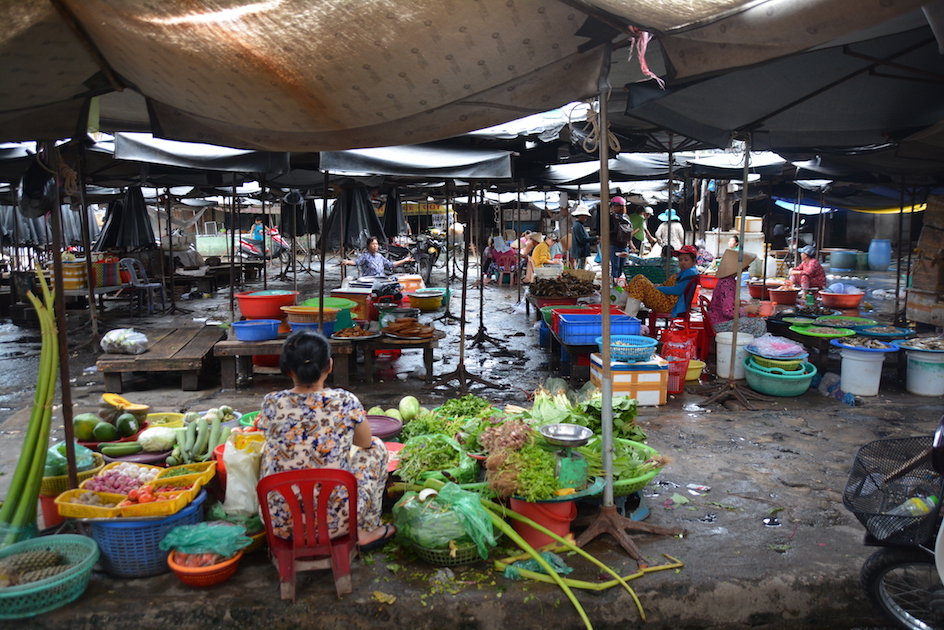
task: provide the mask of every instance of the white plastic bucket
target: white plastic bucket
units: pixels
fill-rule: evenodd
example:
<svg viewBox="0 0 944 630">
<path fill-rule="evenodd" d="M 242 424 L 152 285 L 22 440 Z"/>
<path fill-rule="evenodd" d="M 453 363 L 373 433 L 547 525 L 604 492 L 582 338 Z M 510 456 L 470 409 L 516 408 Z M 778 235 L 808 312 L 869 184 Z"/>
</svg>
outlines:
<svg viewBox="0 0 944 630">
<path fill-rule="evenodd" d="M 841 389 L 848 393 L 861 396 L 874 396 L 878 395 L 885 352 L 869 352 L 852 349 L 841 348 Z"/>
<path fill-rule="evenodd" d="M 909 393 L 925 396 L 944 396 L 944 353 L 913 351 L 907 351 L 907 367 L 906 388 Z"/>
<path fill-rule="evenodd" d="M 733 332 L 721 332 L 716 335 L 717 376 L 721 378 L 728 378 L 730 375 L 730 364 Z M 746 376 L 744 365 L 744 360 L 748 354 L 745 347 L 753 341 L 754 337 L 743 332 L 739 332 L 737 336 L 737 347 L 735 360 L 734 379 L 744 379 Z"/>
</svg>

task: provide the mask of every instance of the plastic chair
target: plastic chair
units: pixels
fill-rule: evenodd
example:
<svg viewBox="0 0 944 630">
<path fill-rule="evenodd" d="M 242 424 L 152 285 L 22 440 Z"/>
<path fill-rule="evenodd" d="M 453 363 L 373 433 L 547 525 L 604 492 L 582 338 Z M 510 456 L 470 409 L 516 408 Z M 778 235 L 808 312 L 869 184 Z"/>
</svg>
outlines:
<svg viewBox="0 0 944 630">
<path fill-rule="evenodd" d="M 656 333 L 658 320 L 663 319 L 668 322 L 681 321 L 688 325 L 690 321 L 690 309 L 678 316 L 674 316 L 669 312 L 661 313 L 650 310 L 648 321 L 649 335 L 655 337 Z M 688 284 L 682 297 L 690 307 L 695 305 L 696 295 L 700 294 L 699 287 L 700 275 L 695 275 Z"/>
<path fill-rule="evenodd" d="M 353 591 L 349 565 L 358 552 L 357 517 L 357 481 L 351 473 L 338 469 L 304 469 L 278 473 L 262 478 L 257 486 L 257 494 L 265 526 L 270 556 L 279 573 L 281 599 L 295 599 L 296 572 L 332 568 L 338 598 Z M 349 513 L 347 533 L 332 539 L 329 535 L 327 510 L 333 489 L 340 486 L 347 489 Z M 292 516 L 293 534 L 290 540 L 275 536 L 268 507 L 268 496 L 272 492 L 280 494 Z"/>
<path fill-rule="evenodd" d="M 129 311 L 134 314 L 136 300 L 139 313 L 142 309 L 146 297 L 148 308 L 148 313 L 154 313 L 154 292 L 159 290 L 161 301 L 161 309 L 165 311 L 165 291 L 162 283 L 149 281 L 143 264 L 138 259 L 128 257 L 120 260 L 120 265 L 130 276 L 131 291 L 129 305 Z"/>
<path fill-rule="evenodd" d="M 493 259 L 498 269 L 496 276 L 496 280 L 499 287 L 502 283 L 505 275 L 509 276 L 509 284 L 514 285 L 517 283 L 518 255 L 513 249 L 509 251 L 493 254 Z"/>
</svg>

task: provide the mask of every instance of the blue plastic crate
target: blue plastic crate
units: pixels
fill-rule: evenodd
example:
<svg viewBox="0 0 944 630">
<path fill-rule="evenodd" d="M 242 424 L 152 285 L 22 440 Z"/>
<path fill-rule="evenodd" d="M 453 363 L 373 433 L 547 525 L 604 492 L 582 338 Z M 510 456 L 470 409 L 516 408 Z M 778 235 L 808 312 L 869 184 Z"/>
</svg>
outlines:
<svg viewBox="0 0 944 630">
<path fill-rule="evenodd" d="M 596 345 L 596 338 L 602 335 L 602 314 L 583 314 L 561 313 L 558 335 L 563 343 L 571 345 Z M 611 335 L 639 335 L 642 323 L 637 318 L 626 315 L 612 315 L 610 320 L 611 326 Z"/>
<path fill-rule="evenodd" d="M 550 344 L 550 340 L 551 330 L 543 320 L 539 329 L 539 347 L 548 347 Z"/>
<path fill-rule="evenodd" d="M 197 524 L 203 521 L 203 505 L 207 495 L 206 490 L 201 490 L 191 504 L 176 514 L 158 520 L 140 520 L 117 518 L 109 522 L 99 521 L 90 523 L 90 535 L 98 543 L 101 553 L 101 564 L 110 575 L 117 577 L 137 578 L 159 575 L 170 571 L 167 561 L 169 552 L 161 550 L 158 545 L 171 529 L 179 525 Z"/>
</svg>

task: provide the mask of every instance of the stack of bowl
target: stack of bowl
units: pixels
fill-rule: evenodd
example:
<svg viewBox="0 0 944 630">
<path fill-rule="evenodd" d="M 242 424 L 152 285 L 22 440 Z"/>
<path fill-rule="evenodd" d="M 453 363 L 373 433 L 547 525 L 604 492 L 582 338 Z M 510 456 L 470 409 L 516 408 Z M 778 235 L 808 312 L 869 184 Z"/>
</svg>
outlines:
<svg viewBox="0 0 944 630">
<path fill-rule="evenodd" d="M 293 332 L 300 330 L 312 330 L 321 332 L 325 337 L 329 337 L 334 333 L 335 323 L 340 309 L 315 306 L 286 306 L 281 309 L 286 313 L 288 321 Z"/>
<path fill-rule="evenodd" d="M 281 311 L 282 306 L 294 305 L 299 292 L 288 290 L 263 290 L 265 291 L 244 292 L 235 294 L 241 315 L 249 320 L 279 320 L 280 324 L 276 332 L 289 332 L 290 328 L 286 321 L 286 315 Z M 268 367 L 278 367 L 279 361 L 279 355 L 253 355 L 253 365 Z"/>
</svg>

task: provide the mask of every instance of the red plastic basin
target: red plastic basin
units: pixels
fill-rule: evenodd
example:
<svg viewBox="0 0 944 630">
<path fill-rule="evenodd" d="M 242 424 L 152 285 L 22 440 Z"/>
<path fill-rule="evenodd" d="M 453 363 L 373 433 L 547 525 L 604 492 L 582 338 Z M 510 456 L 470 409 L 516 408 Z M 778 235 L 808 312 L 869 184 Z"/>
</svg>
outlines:
<svg viewBox="0 0 944 630">
<path fill-rule="evenodd" d="M 274 319 L 285 320 L 285 313 L 281 310 L 281 306 L 293 306 L 299 292 L 286 290 L 266 290 L 268 291 L 244 292 L 235 294 L 241 315 L 249 319 Z"/>
</svg>

